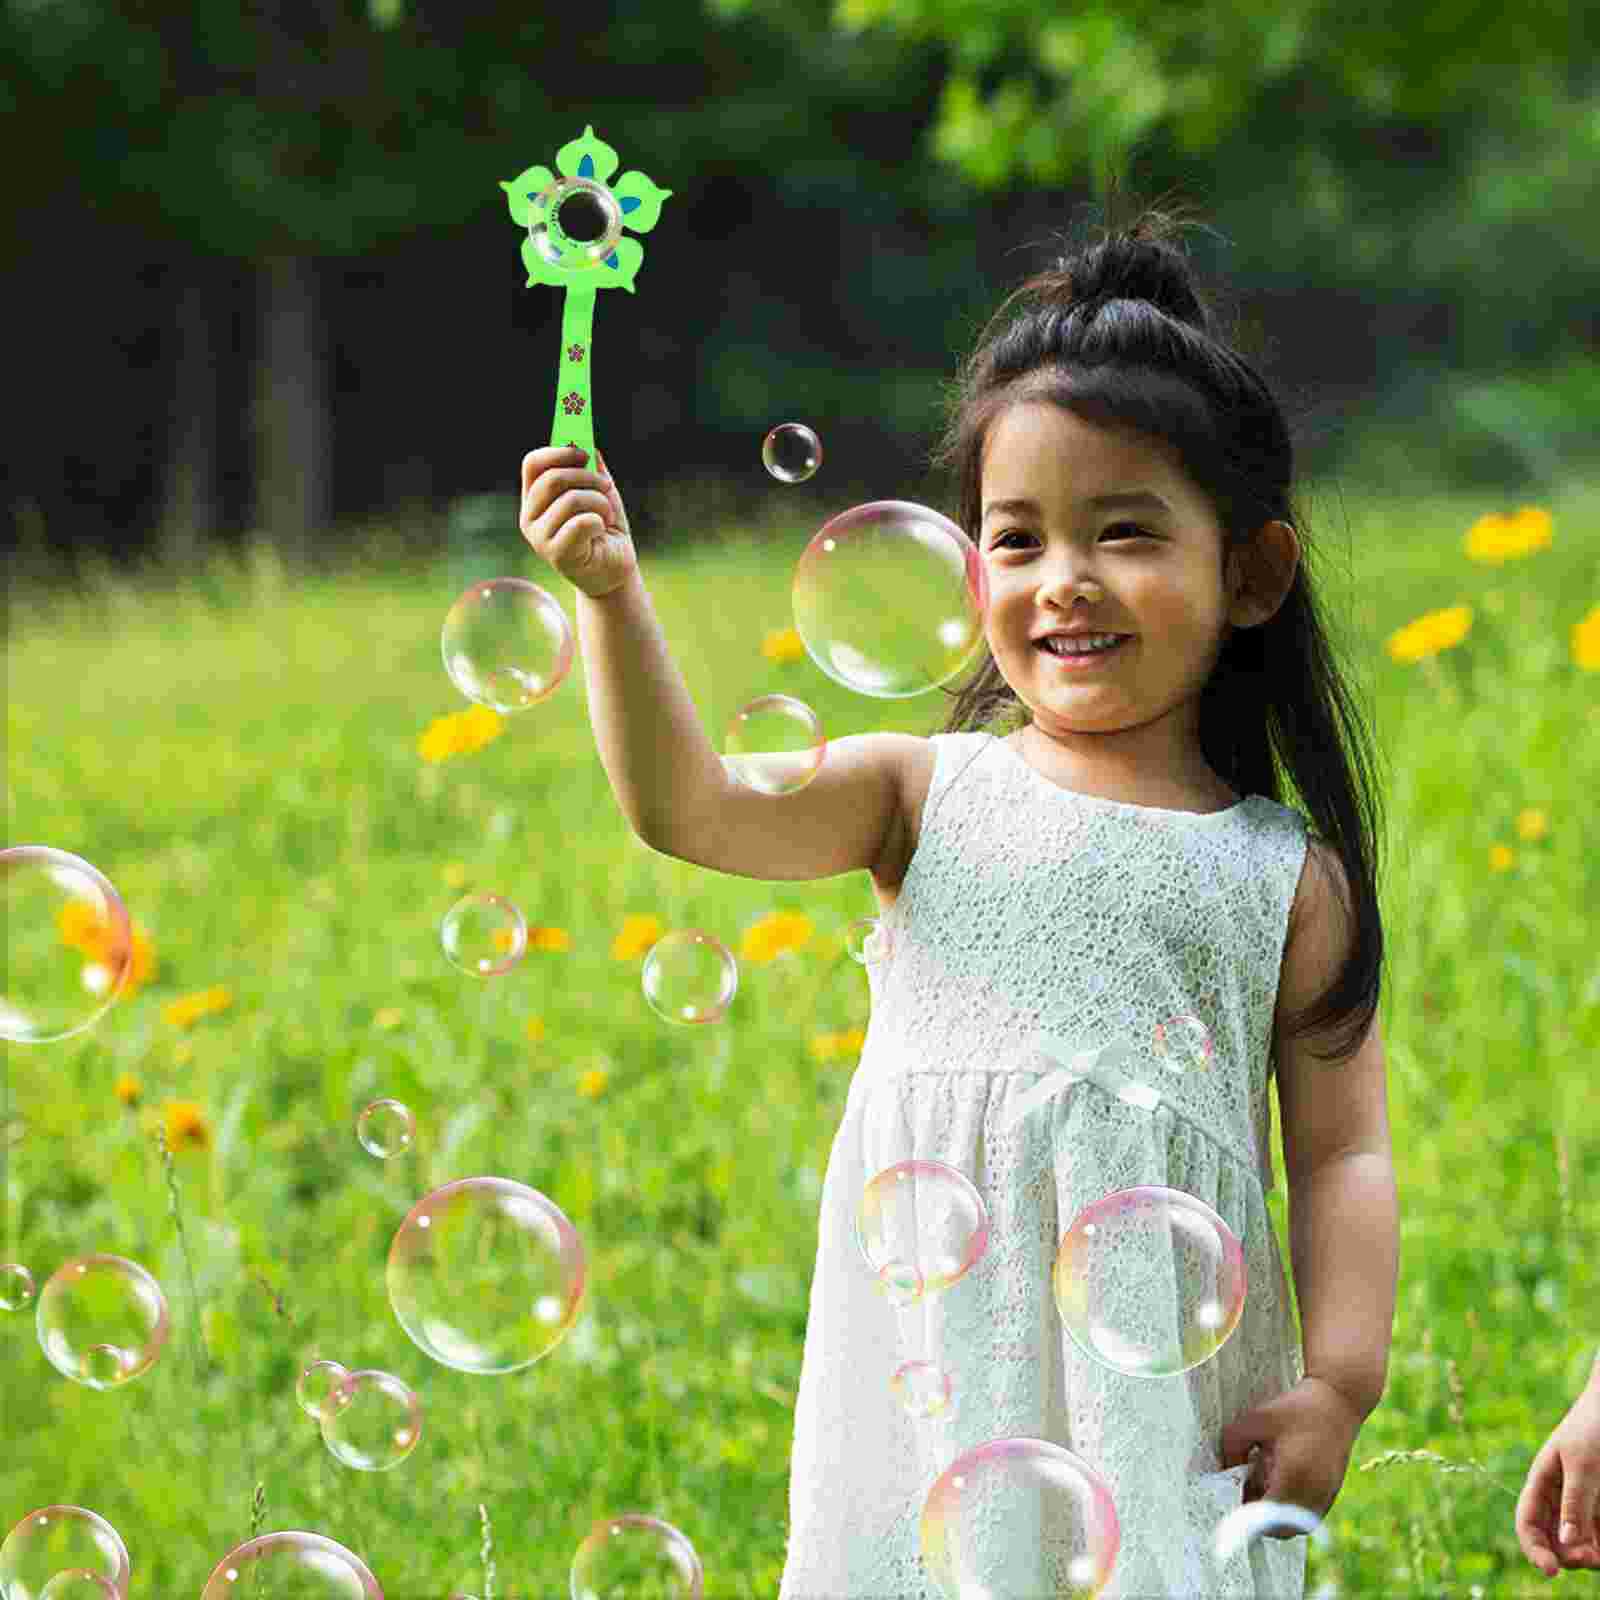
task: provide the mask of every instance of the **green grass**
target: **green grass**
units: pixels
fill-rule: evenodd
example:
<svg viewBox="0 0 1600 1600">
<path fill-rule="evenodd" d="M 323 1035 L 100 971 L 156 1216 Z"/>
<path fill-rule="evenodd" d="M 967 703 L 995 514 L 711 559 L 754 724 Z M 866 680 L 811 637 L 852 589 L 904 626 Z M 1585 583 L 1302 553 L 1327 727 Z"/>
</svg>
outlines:
<svg viewBox="0 0 1600 1600">
<path fill-rule="evenodd" d="M 414 747 L 431 718 L 466 707 L 441 670 L 438 625 L 467 580 L 500 570 L 534 577 L 574 616 L 573 591 L 529 555 L 509 525 L 497 550 L 419 564 L 376 541 L 351 573 L 296 578 L 263 547 L 177 579 L 136 584 L 101 572 L 76 596 L 12 585 L 7 670 L 7 841 L 56 843 L 107 871 L 158 950 L 157 977 L 81 1037 L 4 1051 L 12 1119 L 1 1253 L 45 1280 L 65 1259 L 98 1249 L 138 1259 L 166 1286 L 173 1327 L 163 1358 L 123 1392 L 93 1392 L 56 1375 L 35 1344 L 32 1313 L 0 1317 L 0 1522 L 52 1501 L 88 1505 L 119 1527 L 135 1560 L 130 1600 L 197 1595 L 214 1561 L 253 1531 L 252 1495 L 264 1485 L 260 1529 L 319 1529 L 362 1555 L 393 1600 L 484 1592 L 479 1503 L 492 1518 L 496 1599 L 563 1596 L 573 1551 L 598 1516 L 644 1508 L 684 1529 L 703 1557 L 708 1597 L 774 1596 L 786 1541 L 788 1456 L 824 1165 L 855 1061 L 817 1061 L 810 1037 L 866 1023 L 867 980 L 841 949 L 844 927 L 874 908 L 864 873 L 803 885 L 728 878 L 656 855 L 630 837 L 587 727 L 581 672 L 479 753 L 427 768 Z M 1314 500 L 1315 573 L 1384 752 L 1390 825 L 1384 1027 L 1402 1215 L 1402 1276 L 1387 1395 L 1361 1434 L 1315 1575 L 1339 1577 L 1346 1597 L 1543 1594 L 1512 1536 L 1513 1500 L 1532 1455 L 1581 1386 L 1600 1334 L 1595 1197 L 1600 1186 L 1600 969 L 1592 910 L 1600 894 L 1593 797 L 1600 782 L 1600 680 L 1570 663 L 1567 629 L 1600 599 L 1600 489 L 1574 487 L 1553 499 L 1555 548 L 1499 570 L 1471 566 L 1459 546 L 1481 498 L 1383 499 L 1349 486 Z M 383 1268 L 394 1226 L 426 1189 L 472 1172 L 516 1177 L 562 1205 L 590 1250 L 591 1290 L 577 1329 L 552 1355 L 514 1376 L 478 1378 L 431 1363 L 389 1314 Z M 781 688 L 811 702 L 832 735 L 878 727 L 936 732 L 946 698 L 879 703 L 846 694 L 809 664 L 765 661 L 762 633 L 788 625 L 787 580 L 811 527 L 778 516 L 760 533 L 644 557 L 647 581 L 712 738 L 749 697 Z M 751 920 L 779 908 L 805 911 L 818 927 L 812 946 L 765 968 L 747 963 L 727 1021 L 691 1032 L 662 1025 L 609 943 L 630 911 L 714 929 L 733 947 Z M 367 1475 L 337 1465 L 292 1397 L 297 1370 L 316 1355 L 395 1372 L 423 1397 L 423 1442 L 397 1471 Z M 452 864 L 573 940 L 486 984 L 454 972 L 438 947 Z M 160 1153 L 111 1088 L 123 1071 L 142 1080 L 145 1112 L 178 1098 L 203 1107 L 213 1148 L 175 1155 L 173 1177 L 202 1317 L 198 1327 Z M 1466 643 L 1425 668 L 1390 663 L 1380 641 L 1422 611 L 1466 600 L 1478 611 Z M 351 1133 L 356 1111 L 380 1094 L 400 1097 L 418 1116 L 418 1143 L 387 1164 L 365 1155 Z M 163 1003 L 217 983 L 233 990 L 234 1006 L 181 1032 L 161 1019 Z M 1414 1449 L 1482 1467 L 1453 1474 L 1416 1461 L 1362 1471 L 1385 1452 Z M 1547 813 L 1548 837 L 1524 845 L 1514 827 L 1524 806 Z M 575 1086 L 597 1064 L 610 1078 L 597 1101 Z M 1516 850 L 1511 871 L 1488 870 L 1495 842 Z"/>
</svg>

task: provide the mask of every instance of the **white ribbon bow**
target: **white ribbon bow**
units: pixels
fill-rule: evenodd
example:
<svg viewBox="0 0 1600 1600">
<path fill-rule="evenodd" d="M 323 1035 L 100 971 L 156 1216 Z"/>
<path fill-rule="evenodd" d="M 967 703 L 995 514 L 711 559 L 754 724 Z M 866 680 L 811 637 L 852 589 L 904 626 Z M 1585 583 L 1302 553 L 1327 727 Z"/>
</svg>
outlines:
<svg viewBox="0 0 1600 1600">
<path fill-rule="evenodd" d="M 1160 1092 L 1127 1076 L 1121 1069 L 1135 1057 L 1135 1051 L 1125 1039 L 1071 1056 L 1040 1029 L 1034 1040 L 1034 1048 L 1057 1062 L 1060 1070 L 1051 1072 L 1014 1102 L 999 1131 L 1008 1131 L 1032 1112 L 1079 1082 L 1092 1081 L 1123 1102 L 1151 1112 L 1163 1101 Z"/>
</svg>

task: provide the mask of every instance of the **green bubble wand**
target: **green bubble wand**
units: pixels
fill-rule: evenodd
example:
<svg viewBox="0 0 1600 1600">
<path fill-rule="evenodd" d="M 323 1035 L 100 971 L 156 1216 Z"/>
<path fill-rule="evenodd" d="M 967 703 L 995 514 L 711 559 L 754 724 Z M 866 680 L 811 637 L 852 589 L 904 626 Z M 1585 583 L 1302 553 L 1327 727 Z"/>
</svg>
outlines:
<svg viewBox="0 0 1600 1600">
<path fill-rule="evenodd" d="M 557 446 L 576 446 L 595 456 L 590 380 L 593 316 L 597 289 L 620 287 L 634 293 L 634 279 L 644 256 L 642 243 L 622 236 L 623 226 L 641 234 L 656 226 L 662 202 L 671 195 L 638 170 L 625 173 L 613 186 L 608 181 L 619 165 L 619 156 L 586 125 L 583 136 L 561 147 L 555 158 L 560 177 L 542 165 L 528 168 L 514 180 L 501 182 L 513 221 L 527 231 L 520 253 L 529 274 L 526 287 L 542 282 L 565 291 L 556 400 L 550 443 Z"/>
</svg>

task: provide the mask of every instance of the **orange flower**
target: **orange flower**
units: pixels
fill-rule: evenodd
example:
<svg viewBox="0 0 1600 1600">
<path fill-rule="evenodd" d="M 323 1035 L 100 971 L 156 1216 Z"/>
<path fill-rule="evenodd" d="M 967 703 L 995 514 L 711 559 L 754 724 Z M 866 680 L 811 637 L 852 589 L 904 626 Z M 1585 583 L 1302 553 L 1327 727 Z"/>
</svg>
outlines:
<svg viewBox="0 0 1600 1600">
<path fill-rule="evenodd" d="M 205 1149 L 210 1145 L 211 1135 L 202 1110 L 198 1103 L 187 1101 L 172 1101 L 165 1104 L 163 1114 L 168 1147 L 175 1152 L 185 1149 Z"/>
<path fill-rule="evenodd" d="M 661 919 L 653 914 L 630 914 L 625 917 L 623 928 L 612 941 L 611 954 L 615 960 L 630 960 L 646 953 L 665 933 L 665 926 Z"/>
<path fill-rule="evenodd" d="M 142 1086 L 138 1078 L 125 1070 L 116 1080 L 113 1091 L 117 1099 L 125 1106 L 132 1108 L 139 1104 L 142 1093 Z"/>
<path fill-rule="evenodd" d="M 1571 630 L 1570 647 L 1573 661 L 1581 670 L 1593 672 L 1600 671 L 1600 606 L 1595 606 L 1580 623 L 1574 624 Z"/>
<path fill-rule="evenodd" d="M 565 930 L 558 927 L 536 927 L 530 930 L 529 939 L 530 946 L 534 949 L 551 952 L 564 952 L 571 949 L 571 937 Z"/>
</svg>

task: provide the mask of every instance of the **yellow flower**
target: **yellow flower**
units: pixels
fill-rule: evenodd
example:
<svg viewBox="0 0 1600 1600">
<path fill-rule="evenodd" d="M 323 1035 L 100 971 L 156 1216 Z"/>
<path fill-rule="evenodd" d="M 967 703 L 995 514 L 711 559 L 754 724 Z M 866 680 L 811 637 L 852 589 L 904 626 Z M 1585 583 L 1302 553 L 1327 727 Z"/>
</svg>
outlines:
<svg viewBox="0 0 1600 1600">
<path fill-rule="evenodd" d="M 1520 812 L 1517 819 L 1517 829 L 1520 838 L 1528 842 L 1536 841 L 1544 837 L 1548 830 L 1548 822 L 1545 812 L 1535 808 L 1527 808 Z"/>
<path fill-rule="evenodd" d="M 456 889 L 464 887 L 468 880 L 469 874 L 467 869 L 462 863 L 449 863 L 441 869 L 441 878 L 447 886 Z"/>
<path fill-rule="evenodd" d="M 373 1018 L 374 1026 L 385 1029 L 391 1029 L 401 1024 L 404 1017 L 403 1009 L 396 1007 L 388 1007 L 378 1010 Z"/>
<path fill-rule="evenodd" d="M 167 1145 L 175 1152 L 188 1148 L 203 1149 L 209 1146 L 211 1136 L 201 1108 L 197 1103 L 188 1101 L 172 1101 L 163 1106 Z"/>
<path fill-rule="evenodd" d="M 858 1055 L 865 1039 L 865 1030 L 855 1027 L 839 1032 L 814 1035 L 809 1042 L 809 1047 L 814 1058 L 822 1062 L 830 1061 L 841 1055 Z"/>
<path fill-rule="evenodd" d="M 1595 606 L 1581 622 L 1573 625 L 1571 632 L 1571 652 L 1573 661 L 1582 671 L 1600 671 L 1600 606 Z"/>
<path fill-rule="evenodd" d="M 1514 863 L 1515 857 L 1513 852 L 1504 845 L 1496 844 L 1489 850 L 1489 865 L 1492 871 L 1499 873 L 1510 869 Z"/>
<path fill-rule="evenodd" d="M 82 954 L 91 962 L 110 970 L 121 954 L 111 924 L 103 920 L 94 906 L 85 901 L 69 901 L 59 909 L 57 916 L 58 931 L 63 943 Z M 127 953 L 128 971 L 122 997 L 127 998 L 154 975 L 156 964 L 154 948 L 147 931 L 137 924 L 130 924 L 131 950 Z"/>
<path fill-rule="evenodd" d="M 228 1009 L 234 1003 L 231 991 L 225 986 L 218 985 L 206 990 L 171 1001 L 162 1010 L 163 1019 L 173 1026 L 188 1027 L 201 1017 Z"/>
<path fill-rule="evenodd" d="M 116 1080 L 113 1091 L 116 1097 L 124 1106 L 133 1107 L 138 1106 L 142 1093 L 142 1084 L 132 1073 L 125 1071 Z"/>
<path fill-rule="evenodd" d="M 1459 644 L 1470 629 L 1473 615 L 1471 606 L 1460 605 L 1428 613 L 1401 628 L 1391 635 L 1386 644 L 1387 653 L 1397 662 L 1411 663 Z"/>
<path fill-rule="evenodd" d="M 792 626 L 767 632 L 762 644 L 762 653 L 765 658 L 779 663 L 801 659 L 805 654 L 805 647 L 797 630 Z"/>
<path fill-rule="evenodd" d="M 593 1099 L 598 1098 L 605 1088 L 609 1076 L 603 1068 L 590 1068 L 583 1073 L 578 1084 L 578 1092 L 588 1098 Z"/>
<path fill-rule="evenodd" d="M 431 763 L 441 762 L 454 752 L 455 744 L 452 717 L 443 717 L 432 721 L 419 739 L 417 745 L 418 753 L 424 761 Z"/>
<path fill-rule="evenodd" d="M 1463 548 L 1468 559 L 1481 563 L 1498 565 L 1548 548 L 1553 540 L 1550 513 L 1542 508 L 1524 506 L 1511 516 L 1493 513 L 1480 517 L 1466 533 Z"/>
<path fill-rule="evenodd" d="M 566 930 L 556 927 L 536 927 L 530 930 L 529 943 L 535 949 L 552 952 L 565 952 L 571 949 L 571 939 Z"/>
<path fill-rule="evenodd" d="M 474 705 L 467 711 L 434 719 L 420 737 L 417 746 L 419 754 L 425 761 L 436 763 L 458 753 L 474 753 L 501 734 L 505 720 L 488 706 Z"/>
<path fill-rule="evenodd" d="M 739 954 L 741 960 L 761 963 L 770 961 L 789 950 L 802 948 L 814 932 L 814 923 L 804 914 L 779 912 L 761 919 L 746 930 L 742 940 Z"/>
<path fill-rule="evenodd" d="M 611 949 L 613 960 L 629 960 L 646 953 L 665 933 L 665 924 L 654 914 L 630 914 L 625 917 L 623 928 L 614 939 Z"/>
<path fill-rule="evenodd" d="M 530 1040 L 536 1042 L 542 1041 L 546 1035 L 545 1025 L 542 1018 L 537 1016 L 529 1019 L 525 1027 L 525 1032 Z"/>
</svg>

